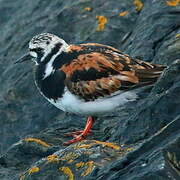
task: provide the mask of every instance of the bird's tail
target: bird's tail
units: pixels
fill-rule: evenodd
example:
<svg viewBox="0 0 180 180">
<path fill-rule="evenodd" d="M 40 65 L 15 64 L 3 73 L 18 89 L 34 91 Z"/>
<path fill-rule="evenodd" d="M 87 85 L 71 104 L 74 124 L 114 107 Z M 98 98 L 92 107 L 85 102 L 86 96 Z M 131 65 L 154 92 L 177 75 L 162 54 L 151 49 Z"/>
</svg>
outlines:
<svg viewBox="0 0 180 180">
<path fill-rule="evenodd" d="M 152 84 L 156 82 L 157 80 L 161 75 L 164 69 L 168 67 L 164 65 L 155 64 L 147 63 L 149 62 L 138 61 L 139 64 L 144 65 L 142 66 L 146 68 L 145 69 L 141 68 L 138 69 L 138 67 L 135 71 L 136 75 L 139 79 L 139 84 L 143 86 Z"/>
</svg>

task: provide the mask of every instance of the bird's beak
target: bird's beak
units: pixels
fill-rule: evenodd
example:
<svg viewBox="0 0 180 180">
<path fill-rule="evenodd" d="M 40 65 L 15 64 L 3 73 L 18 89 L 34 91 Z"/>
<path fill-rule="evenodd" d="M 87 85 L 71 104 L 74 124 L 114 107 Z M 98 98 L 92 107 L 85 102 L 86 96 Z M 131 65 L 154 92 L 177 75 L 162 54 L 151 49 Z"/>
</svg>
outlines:
<svg viewBox="0 0 180 180">
<path fill-rule="evenodd" d="M 22 62 L 30 60 L 32 58 L 30 54 L 28 53 L 24 55 L 15 62 L 14 63 L 14 64 L 18 63 L 22 63 Z"/>
</svg>

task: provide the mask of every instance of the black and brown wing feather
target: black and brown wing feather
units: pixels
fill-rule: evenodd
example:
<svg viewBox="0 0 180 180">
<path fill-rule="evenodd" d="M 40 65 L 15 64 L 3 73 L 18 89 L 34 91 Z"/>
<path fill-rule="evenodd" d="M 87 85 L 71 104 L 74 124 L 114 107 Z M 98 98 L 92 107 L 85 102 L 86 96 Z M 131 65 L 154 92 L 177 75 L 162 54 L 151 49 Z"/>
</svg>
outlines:
<svg viewBox="0 0 180 180">
<path fill-rule="evenodd" d="M 60 69 L 66 74 L 66 78 L 65 83 L 68 88 L 70 92 L 82 98 L 87 101 L 96 99 L 100 97 L 103 97 L 111 95 L 116 92 L 122 90 L 128 90 L 142 86 L 153 84 L 158 78 L 161 74 L 165 66 L 152 64 L 132 58 L 116 49 L 112 47 L 99 44 L 91 43 L 87 43 L 89 44 L 73 45 L 70 46 L 67 53 L 71 53 L 75 52 L 79 54 L 69 63 L 63 65 Z"/>
</svg>

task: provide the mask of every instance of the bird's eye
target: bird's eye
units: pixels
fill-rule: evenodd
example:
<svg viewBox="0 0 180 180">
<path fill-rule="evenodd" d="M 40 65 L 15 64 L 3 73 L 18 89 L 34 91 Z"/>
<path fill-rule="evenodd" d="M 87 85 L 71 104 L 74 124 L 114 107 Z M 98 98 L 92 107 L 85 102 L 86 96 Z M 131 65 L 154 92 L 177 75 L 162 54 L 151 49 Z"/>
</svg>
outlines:
<svg viewBox="0 0 180 180">
<path fill-rule="evenodd" d="M 44 50 L 41 48 L 36 48 L 32 50 L 37 53 L 40 53 Z"/>
<path fill-rule="evenodd" d="M 43 49 L 41 48 L 32 48 L 34 49 L 30 49 L 30 54 L 31 56 L 36 58 L 37 57 L 41 57 L 43 53 Z"/>
</svg>

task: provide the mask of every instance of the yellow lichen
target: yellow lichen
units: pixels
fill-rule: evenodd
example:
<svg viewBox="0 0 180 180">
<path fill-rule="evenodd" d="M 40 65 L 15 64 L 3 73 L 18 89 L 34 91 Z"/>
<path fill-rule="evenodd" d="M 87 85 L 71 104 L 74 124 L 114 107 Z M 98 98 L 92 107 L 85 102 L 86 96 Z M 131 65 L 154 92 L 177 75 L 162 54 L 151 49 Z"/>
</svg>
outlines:
<svg viewBox="0 0 180 180">
<path fill-rule="evenodd" d="M 106 157 L 105 159 L 104 157 L 104 160 L 109 161 L 111 161 L 111 158 Z"/>
<path fill-rule="evenodd" d="M 58 160 L 58 156 L 54 154 L 51 154 L 53 155 L 49 155 L 47 158 L 47 161 L 50 162 L 57 162 Z"/>
<path fill-rule="evenodd" d="M 94 145 L 98 144 L 106 146 L 116 150 L 120 150 L 120 146 L 117 145 L 113 143 L 108 142 L 104 142 L 95 140 L 91 143 L 89 144 L 77 144 L 79 145 L 75 146 L 75 149 L 86 148 L 87 148 L 87 149 L 92 147 Z"/>
<path fill-rule="evenodd" d="M 85 167 L 87 168 L 84 170 L 85 171 L 81 173 L 81 176 L 86 176 L 92 172 L 95 166 L 94 167 L 94 162 L 92 161 L 84 162 L 80 161 L 82 162 L 76 163 L 76 168 L 79 168 L 77 169 Z"/>
<path fill-rule="evenodd" d="M 39 139 L 35 138 L 25 138 L 24 141 L 29 142 L 34 142 L 41 145 L 45 147 L 49 147 L 50 145 L 43 141 Z"/>
<path fill-rule="evenodd" d="M 118 146 L 113 143 L 108 142 L 96 141 L 95 139 L 95 143 L 99 144 L 112 148 L 116 150 L 120 150 L 120 146 Z"/>
<path fill-rule="evenodd" d="M 33 167 L 28 170 L 29 175 L 30 174 L 34 173 L 39 172 L 40 168 L 36 166 Z"/>
<path fill-rule="evenodd" d="M 180 38 L 180 34 L 176 34 L 176 38 Z"/>
<path fill-rule="evenodd" d="M 141 0 L 134 0 L 134 4 L 136 8 L 137 13 L 138 12 L 141 11 L 143 7 L 143 2 L 142 4 Z"/>
<path fill-rule="evenodd" d="M 84 10 L 87 11 L 91 11 L 93 9 L 90 7 L 85 7 Z"/>
<path fill-rule="evenodd" d="M 74 175 L 69 167 L 62 167 L 58 169 L 63 172 L 68 178 L 68 180 L 74 180 Z"/>
<path fill-rule="evenodd" d="M 92 161 L 88 161 L 90 162 L 86 162 L 85 164 L 87 167 L 87 169 L 80 175 L 82 176 L 86 176 L 92 172 L 95 166 L 94 167 L 94 162 Z"/>
<path fill-rule="evenodd" d="M 180 162 L 177 158 L 176 154 L 172 152 L 167 152 L 168 160 L 169 163 L 174 170 L 179 174 Z"/>
<path fill-rule="evenodd" d="M 128 14 L 128 11 L 124 11 L 120 13 L 119 12 L 119 16 L 124 16 Z"/>
<path fill-rule="evenodd" d="M 68 161 L 76 159 L 78 156 L 76 153 L 72 152 L 71 152 L 67 154 L 66 154 L 62 157 L 59 159 L 63 161 Z"/>
<path fill-rule="evenodd" d="M 88 148 L 92 147 L 92 144 L 78 144 L 73 148 L 75 149 L 79 149 L 84 148 L 88 149 Z"/>
<path fill-rule="evenodd" d="M 98 26 L 96 30 L 97 31 L 103 31 L 107 22 L 107 18 L 104 16 L 96 16 L 96 18 L 98 21 Z"/>
<path fill-rule="evenodd" d="M 133 149 L 135 148 L 130 148 L 130 147 L 125 150 L 128 152 L 135 150 Z"/>
<path fill-rule="evenodd" d="M 23 174 L 21 175 L 20 176 L 20 180 L 24 180 L 25 179 L 25 175 Z"/>
<path fill-rule="evenodd" d="M 83 167 L 85 163 L 81 161 L 82 162 L 76 163 L 75 167 L 76 166 L 78 168 Z"/>
<path fill-rule="evenodd" d="M 72 159 L 66 162 L 69 163 L 69 164 L 73 162 L 75 160 Z"/>
<path fill-rule="evenodd" d="M 180 0 L 170 0 L 166 1 L 166 4 L 169 6 L 175 6 L 179 5 L 180 1 Z"/>
</svg>

